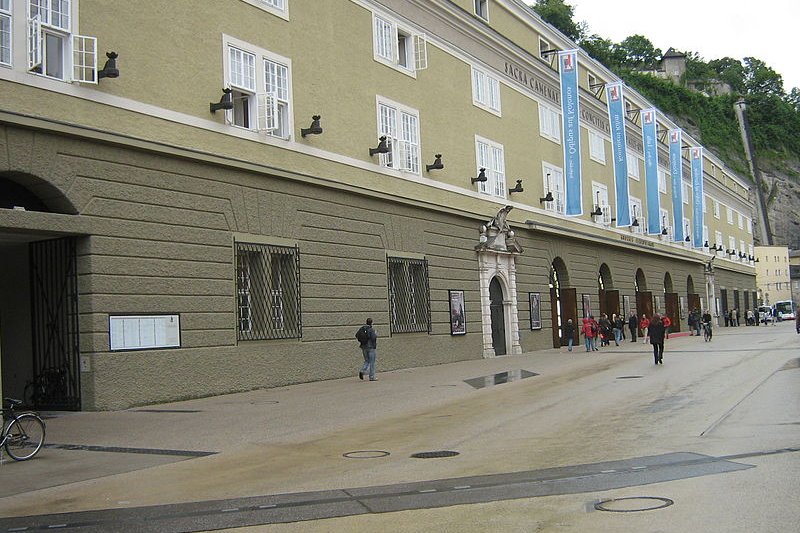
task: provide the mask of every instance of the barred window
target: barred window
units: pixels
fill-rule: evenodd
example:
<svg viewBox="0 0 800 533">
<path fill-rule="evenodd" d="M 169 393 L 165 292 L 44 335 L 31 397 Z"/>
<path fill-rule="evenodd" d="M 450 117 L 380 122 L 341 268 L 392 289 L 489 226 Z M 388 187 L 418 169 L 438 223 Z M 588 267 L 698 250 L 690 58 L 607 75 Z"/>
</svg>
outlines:
<svg viewBox="0 0 800 533">
<path fill-rule="evenodd" d="M 293 338 L 301 338 L 302 332 L 300 297 L 299 255 L 298 248 L 236 242 L 237 303 L 237 331 L 239 340 L 251 340 Z"/>
<path fill-rule="evenodd" d="M 388 262 L 390 318 L 390 329 L 392 333 L 421 332 L 431 332 L 430 304 L 427 260 L 389 257 Z"/>
</svg>

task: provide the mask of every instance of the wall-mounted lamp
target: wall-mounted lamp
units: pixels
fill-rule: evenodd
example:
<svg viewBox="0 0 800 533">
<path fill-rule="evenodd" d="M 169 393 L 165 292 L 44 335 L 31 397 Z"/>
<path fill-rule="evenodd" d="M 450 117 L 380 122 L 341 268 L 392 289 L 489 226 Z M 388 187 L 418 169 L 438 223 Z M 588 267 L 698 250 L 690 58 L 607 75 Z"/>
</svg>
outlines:
<svg viewBox="0 0 800 533">
<path fill-rule="evenodd" d="M 441 159 L 442 158 L 442 154 L 435 154 L 435 159 L 433 163 L 434 164 L 430 164 L 426 165 L 426 171 L 437 170 L 443 169 L 445 167 L 444 166 Z"/>
<path fill-rule="evenodd" d="M 716 251 L 720 252 L 723 251 L 723 248 L 721 244 L 718 244 L 716 248 Z"/>
<path fill-rule="evenodd" d="M 690 236 L 688 235 L 687 234 L 684 240 L 684 241 L 688 243 L 691 242 Z"/>
<path fill-rule="evenodd" d="M 115 52 L 111 51 L 106 53 L 107 58 L 108 58 L 103 68 L 97 72 L 97 76 L 98 80 L 104 78 L 115 78 L 119 77 L 119 71 L 117 67 L 116 60 L 119 55 Z"/>
<path fill-rule="evenodd" d="M 488 179 L 485 174 L 485 168 L 481 168 L 480 167 L 478 176 L 475 178 L 471 178 L 471 181 L 473 184 L 477 182 L 486 182 Z"/>
<path fill-rule="evenodd" d="M 210 103 L 210 110 L 213 114 L 218 110 L 228 110 L 233 109 L 233 100 L 230 88 L 224 88 L 222 97 L 218 103 Z"/>
<path fill-rule="evenodd" d="M 637 206 L 633 204 L 633 216 L 634 214 L 633 220 L 631 224 L 631 227 L 639 227 L 639 224 L 638 219 L 636 215 L 637 210 Z"/>
<path fill-rule="evenodd" d="M 754 262 L 758 263 L 759 262 L 759 258 L 756 257 L 754 261 Z"/>
<path fill-rule="evenodd" d="M 602 210 L 600 206 L 600 191 L 596 191 L 596 200 L 595 209 L 589 214 L 592 216 L 602 216 Z"/>
<path fill-rule="evenodd" d="M 301 136 L 304 137 L 308 135 L 314 134 L 314 135 L 323 133 L 323 130 L 320 124 L 321 115 L 313 115 L 311 124 L 309 128 L 301 128 Z"/>
<path fill-rule="evenodd" d="M 662 216 L 662 229 L 661 234 L 662 236 L 666 236 L 669 234 L 668 233 L 665 220 L 667 218 L 664 216 Z"/>
<path fill-rule="evenodd" d="M 516 186 L 513 188 L 509 189 L 509 193 L 511 194 L 512 193 L 523 192 L 522 180 L 520 179 L 516 181 Z"/>
<path fill-rule="evenodd" d="M 379 138 L 379 142 L 378 147 L 369 149 L 369 153 L 371 157 L 377 154 L 382 154 L 389 153 L 391 150 L 388 145 L 386 136 L 381 136 Z"/>
<path fill-rule="evenodd" d="M 554 196 L 553 198 L 552 192 L 548 191 L 545 197 L 540 197 L 539 199 L 540 203 L 549 202 L 555 201 L 554 200 Z"/>
<path fill-rule="evenodd" d="M 709 249 L 710 247 L 709 242 L 706 240 L 703 245 L 704 248 Z"/>
</svg>

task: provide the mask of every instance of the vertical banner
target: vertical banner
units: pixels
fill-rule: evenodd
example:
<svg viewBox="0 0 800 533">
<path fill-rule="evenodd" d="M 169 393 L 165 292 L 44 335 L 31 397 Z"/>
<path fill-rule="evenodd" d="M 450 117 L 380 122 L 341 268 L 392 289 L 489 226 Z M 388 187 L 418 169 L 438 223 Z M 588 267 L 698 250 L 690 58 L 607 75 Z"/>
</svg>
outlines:
<svg viewBox="0 0 800 533">
<path fill-rule="evenodd" d="M 644 164 L 645 174 L 647 221 L 647 233 L 652 235 L 661 234 L 660 203 L 660 197 L 658 185 L 657 130 L 656 112 L 655 108 L 640 110 L 642 128 Z"/>
<path fill-rule="evenodd" d="M 582 188 L 581 169 L 579 103 L 577 58 L 577 49 L 558 52 L 560 70 L 561 100 L 563 127 L 564 173 L 566 202 L 565 211 L 566 216 L 578 216 L 583 214 L 582 207 Z"/>
<path fill-rule="evenodd" d="M 692 194 L 693 198 L 693 218 L 692 222 L 693 226 L 693 234 L 692 239 L 694 248 L 703 248 L 703 193 L 703 147 L 696 147 L 691 149 L 691 169 L 693 192 Z"/>
<path fill-rule="evenodd" d="M 683 201 L 682 197 L 683 191 L 682 135 L 682 130 L 679 129 L 669 130 L 669 143 L 670 165 L 672 185 L 673 221 L 673 237 L 675 242 L 683 242 L 684 238 L 683 220 L 684 216 L 683 209 Z"/>
<path fill-rule="evenodd" d="M 616 215 L 616 227 L 629 227 L 631 223 L 628 182 L 626 133 L 625 128 L 625 112 L 623 98 L 623 86 L 622 81 L 606 85 L 613 158 L 613 164 L 615 180 Z"/>
</svg>

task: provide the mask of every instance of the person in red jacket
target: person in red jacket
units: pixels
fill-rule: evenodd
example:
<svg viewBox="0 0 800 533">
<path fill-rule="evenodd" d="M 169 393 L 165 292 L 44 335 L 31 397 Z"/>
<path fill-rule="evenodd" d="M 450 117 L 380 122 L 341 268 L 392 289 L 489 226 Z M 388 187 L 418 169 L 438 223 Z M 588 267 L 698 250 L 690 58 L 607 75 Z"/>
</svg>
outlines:
<svg viewBox="0 0 800 533">
<path fill-rule="evenodd" d="M 643 343 L 648 343 L 648 330 L 650 322 L 646 315 L 643 314 L 640 321 L 639 326 L 642 331 Z"/>
<path fill-rule="evenodd" d="M 662 320 L 662 325 L 664 326 L 665 334 L 665 338 L 669 339 L 669 329 L 671 325 L 671 320 L 667 315 L 663 315 Z"/>
<path fill-rule="evenodd" d="M 587 352 L 598 350 L 596 346 L 596 338 L 598 330 L 598 326 L 596 322 L 591 315 L 583 320 L 582 326 L 581 330 L 585 339 L 585 347 Z"/>
</svg>

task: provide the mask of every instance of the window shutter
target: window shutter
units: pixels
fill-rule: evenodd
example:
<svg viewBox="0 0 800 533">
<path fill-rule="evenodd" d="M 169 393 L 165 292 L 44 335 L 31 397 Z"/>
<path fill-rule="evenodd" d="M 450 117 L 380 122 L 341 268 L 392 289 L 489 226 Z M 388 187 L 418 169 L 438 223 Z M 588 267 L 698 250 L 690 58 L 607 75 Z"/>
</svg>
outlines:
<svg viewBox="0 0 800 533">
<path fill-rule="evenodd" d="M 396 145 L 397 155 L 394 159 L 394 168 L 400 170 L 409 171 L 413 170 L 411 163 L 411 147 L 410 142 L 403 140 L 397 140 Z"/>
<path fill-rule="evenodd" d="M 257 129 L 261 132 L 274 132 L 278 127 L 278 103 L 276 93 L 260 93 L 256 95 L 257 103 Z"/>
<path fill-rule="evenodd" d="M 612 216 L 611 215 L 611 210 L 609 205 L 604 205 L 601 207 L 602 213 L 602 223 L 605 225 L 610 225 Z"/>
<path fill-rule="evenodd" d="M 96 84 L 98 82 L 97 77 L 97 49 L 96 38 L 78 35 L 72 35 L 72 42 L 73 69 L 72 77 L 73 81 Z"/>
<path fill-rule="evenodd" d="M 422 70 L 427 69 L 428 65 L 427 46 L 427 40 L 425 34 L 418 34 L 413 36 L 413 41 L 415 57 L 415 70 Z"/>
<path fill-rule="evenodd" d="M 28 48 L 28 70 L 33 70 L 41 67 L 42 63 L 42 41 L 43 37 L 41 29 L 41 23 L 40 16 L 37 15 L 28 20 L 28 30 L 27 34 Z"/>
</svg>

